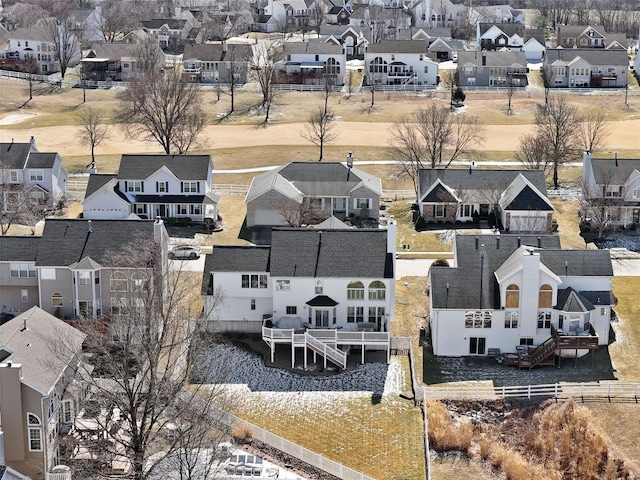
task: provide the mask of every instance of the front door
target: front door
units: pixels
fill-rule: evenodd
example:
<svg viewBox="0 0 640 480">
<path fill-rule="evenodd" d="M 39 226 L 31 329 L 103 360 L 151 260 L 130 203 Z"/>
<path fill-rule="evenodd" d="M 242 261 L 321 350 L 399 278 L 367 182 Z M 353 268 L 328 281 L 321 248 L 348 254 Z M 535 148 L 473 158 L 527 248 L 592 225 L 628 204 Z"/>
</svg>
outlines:
<svg viewBox="0 0 640 480">
<path fill-rule="evenodd" d="M 637 224 L 640 223 L 640 209 L 633 209 L 632 218 L 633 216 L 633 222 Z"/>
<path fill-rule="evenodd" d="M 321 310 L 316 310 L 315 313 L 315 326 L 318 328 L 324 328 L 322 327 L 328 328 L 329 326 L 329 310 L 323 310 L 325 309 Z"/>
<path fill-rule="evenodd" d="M 162 204 L 158 206 L 159 216 L 161 217 L 165 217 L 167 216 L 166 205 Z"/>
<path fill-rule="evenodd" d="M 469 353 L 473 355 L 484 355 L 486 348 L 486 338 L 480 337 L 470 337 L 470 344 Z"/>
</svg>

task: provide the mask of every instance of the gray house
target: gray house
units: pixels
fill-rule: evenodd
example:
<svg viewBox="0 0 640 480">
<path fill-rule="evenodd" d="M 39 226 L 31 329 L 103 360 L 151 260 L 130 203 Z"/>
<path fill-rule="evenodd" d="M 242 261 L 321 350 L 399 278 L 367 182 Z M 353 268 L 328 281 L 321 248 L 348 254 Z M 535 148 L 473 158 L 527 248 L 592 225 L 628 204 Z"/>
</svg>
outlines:
<svg viewBox="0 0 640 480">
<path fill-rule="evenodd" d="M 278 75 L 278 82 L 283 83 L 291 83 L 309 85 L 317 85 L 328 78 L 336 85 L 343 85 L 346 68 L 347 55 L 343 46 L 332 42 L 310 41 L 308 42 L 286 42 L 283 47 L 285 58 Z"/>
<path fill-rule="evenodd" d="M 559 48 L 555 49 L 547 49 L 542 68 L 545 70 L 551 88 L 576 87 L 604 87 L 623 88 L 627 86 L 629 60 L 626 50 L 597 48 L 578 48 L 566 49 Z"/>
<path fill-rule="evenodd" d="M 457 83 L 462 86 L 506 87 L 510 81 L 512 86 L 523 87 L 528 86 L 527 73 L 527 60 L 524 52 L 518 51 L 498 50 L 500 51 L 482 51 L 458 52 Z"/>
<path fill-rule="evenodd" d="M 215 83 L 231 83 L 231 79 L 236 84 L 242 84 L 246 83 L 252 60 L 252 49 L 251 45 L 219 43 L 209 43 L 186 46 L 183 56 L 183 77 L 190 82 Z"/>
</svg>

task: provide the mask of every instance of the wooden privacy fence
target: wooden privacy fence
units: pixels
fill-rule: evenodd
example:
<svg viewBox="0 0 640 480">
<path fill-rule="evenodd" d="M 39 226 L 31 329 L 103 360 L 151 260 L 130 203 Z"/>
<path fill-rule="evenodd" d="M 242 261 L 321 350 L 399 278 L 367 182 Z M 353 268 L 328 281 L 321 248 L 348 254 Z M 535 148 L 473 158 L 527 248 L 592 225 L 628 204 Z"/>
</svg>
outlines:
<svg viewBox="0 0 640 480">
<path fill-rule="evenodd" d="M 639 402 L 640 384 L 636 383 L 625 383 L 608 382 L 604 383 L 563 383 L 521 386 L 508 386 L 496 387 L 485 385 L 450 385 L 424 386 L 424 399 L 445 400 L 494 400 L 500 398 L 520 398 L 547 397 L 562 400 L 573 398 L 582 402 L 599 402 L 603 401 L 614 402 Z"/>
</svg>

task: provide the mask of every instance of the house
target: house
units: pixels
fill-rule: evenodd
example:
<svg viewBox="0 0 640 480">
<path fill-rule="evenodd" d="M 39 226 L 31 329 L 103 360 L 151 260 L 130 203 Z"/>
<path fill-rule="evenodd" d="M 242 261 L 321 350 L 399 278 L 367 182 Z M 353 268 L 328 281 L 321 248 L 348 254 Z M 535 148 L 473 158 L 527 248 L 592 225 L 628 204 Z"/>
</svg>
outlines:
<svg viewBox="0 0 640 480">
<path fill-rule="evenodd" d="M 162 220 L 90 220 L 78 219 L 70 220 L 46 219 L 35 263 L 40 308 L 60 318 L 100 318 L 116 313 L 124 298 L 135 288 L 148 284 L 148 259 L 144 254 L 137 257 L 133 254 L 144 243 L 153 242 L 153 249 L 157 249 L 160 264 L 152 268 L 160 268 L 163 273 L 167 271 L 167 247 L 168 237 Z"/>
<path fill-rule="evenodd" d="M 291 83 L 309 85 L 321 85 L 324 81 L 329 81 L 338 86 L 343 85 L 346 72 L 346 65 L 347 57 L 344 52 L 343 46 L 321 41 L 310 41 L 306 42 L 286 42 L 283 46 L 285 58 L 281 65 L 278 77 L 278 83 Z"/>
<path fill-rule="evenodd" d="M 67 189 L 67 171 L 62 165 L 62 158 L 55 152 L 39 152 L 36 146 L 34 137 L 32 135 L 30 142 L 19 143 L 13 141 L 6 143 L 0 143 L 0 211 L 6 212 L 11 210 L 11 205 L 16 203 L 15 195 L 29 194 L 31 201 L 44 204 L 58 201 L 66 195 Z"/>
<path fill-rule="evenodd" d="M 542 67 L 545 71 L 551 88 L 577 87 L 597 88 L 602 87 L 623 88 L 627 86 L 629 60 L 626 50 L 614 49 L 580 48 L 564 49 L 558 48 L 556 49 L 547 49 Z"/>
<path fill-rule="evenodd" d="M 134 79 L 139 75 L 137 67 L 140 46 L 135 43 L 96 43 L 89 51 L 81 61 L 81 79 L 87 81 L 126 81 Z M 157 54 L 158 61 L 155 67 L 159 73 L 164 68 L 165 62 L 165 56 L 160 47 L 157 47 Z"/>
<path fill-rule="evenodd" d="M 527 73 L 527 60 L 524 52 L 520 51 L 498 50 L 500 51 L 486 51 L 458 52 L 458 64 L 456 73 L 459 86 L 507 87 L 509 80 L 511 85 L 517 87 L 524 87 L 528 86 Z"/>
<path fill-rule="evenodd" d="M 438 64 L 427 55 L 427 43 L 422 40 L 385 40 L 378 43 L 369 45 L 365 57 L 365 67 L 369 79 L 368 84 L 399 85 L 438 85 Z"/>
<path fill-rule="evenodd" d="M 480 6 L 475 7 L 483 21 L 489 23 L 518 23 L 525 24 L 525 11 L 516 9 L 507 4 L 502 5 Z"/>
<path fill-rule="evenodd" d="M 193 25 L 186 20 L 170 18 L 161 18 L 157 19 L 145 20 L 141 22 L 143 29 L 156 38 L 161 49 L 168 52 L 177 53 L 181 52 L 184 48 L 186 39 L 189 38 Z"/>
<path fill-rule="evenodd" d="M 221 83 L 228 84 L 231 77 L 236 85 L 246 83 L 249 74 L 252 61 L 252 46 L 244 44 L 231 44 L 223 42 L 221 43 L 210 43 L 186 46 L 183 56 L 183 66 L 182 73 L 185 78 L 192 82 L 211 83 Z"/>
<path fill-rule="evenodd" d="M 23 66 L 22 70 L 27 71 L 31 68 L 28 62 L 34 62 L 36 67 L 35 73 L 48 75 L 60 71 L 60 65 L 56 58 L 55 45 L 45 28 L 41 25 L 37 25 L 29 28 L 18 28 L 8 33 L 8 47 L 3 53 L 4 59 L 11 59 L 19 63 Z"/>
<path fill-rule="evenodd" d="M 178 218 L 201 222 L 208 218 L 217 221 L 218 214 L 217 205 L 220 198 L 212 192 L 212 177 L 213 165 L 210 155 L 124 155 L 121 158 L 118 174 L 91 173 L 83 202 L 83 217 L 91 219 L 127 219 L 132 212 L 142 218 Z"/>
<path fill-rule="evenodd" d="M 306 366 L 308 348 L 343 368 L 346 364 L 346 352 L 351 348 L 361 348 L 362 362 L 368 349 L 388 349 L 389 329 L 395 313 L 395 223 L 391 221 L 387 229 L 317 229 L 273 228 L 271 246 L 214 246 L 212 254 L 206 256 L 202 292 L 210 328 L 217 331 L 260 333 L 271 350 L 272 362 L 277 343 L 292 346 L 292 367 L 295 362 L 296 348 L 304 348 Z"/>
<path fill-rule="evenodd" d="M 504 359 L 520 367 L 531 368 L 536 365 L 553 363 L 556 355 L 579 356 L 609 343 L 611 311 L 614 301 L 610 283 L 613 273 L 609 252 L 605 250 L 561 250 L 558 237 L 549 235 L 531 236 L 501 235 L 456 235 L 455 240 L 453 265 L 449 267 L 431 267 L 429 275 L 431 338 L 435 356 L 480 356 L 495 352 L 519 352 Z"/>
<path fill-rule="evenodd" d="M 457 56 L 459 51 L 462 51 L 467 49 L 464 41 L 460 40 L 449 40 L 441 38 L 437 38 L 430 41 L 427 51 L 429 57 L 439 62 L 446 61 L 457 61 Z"/>
<path fill-rule="evenodd" d="M 432 28 L 447 27 L 454 31 L 463 28 L 466 24 L 473 25 L 479 20 L 479 14 L 476 10 L 461 3 L 460 4 L 454 3 L 450 0 L 417 0 L 411 8 L 411 12 L 414 19 L 414 26 L 418 26 Z"/>
<path fill-rule="evenodd" d="M 478 22 L 476 28 L 476 44 L 479 49 L 484 50 L 495 50 L 504 48 L 515 49 L 520 49 L 524 46 L 525 28 L 524 23 L 490 23 Z"/>
<path fill-rule="evenodd" d="M 398 29 L 395 40 L 425 40 L 430 44 L 437 39 L 442 39 L 449 42 L 452 39 L 451 34 L 451 29 L 445 27 L 437 28 L 415 27 Z"/>
<path fill-rule="evenodd" d="M 0 313 L 5 313 L 15 315 L 39 304 L 38 283 L 37 272 L 35 264 L 40 245 L 40 237 L 32 236 L 0 236 Z"/>
<path fill-rule="evenodd" d="M 525 32 L 524 44 L 522 48 L 525 54 L 527 61 L 531 63 L 538 63 L 542 61 L 544 57 L 546 49 L 546 44 L 544 32 L 542 29 L 525 29 L 524 34 Z"/>
<path fill-rule="evenodd" d="M 294 162 L 254 177 L 245 198 L 247 212 L 246 227 L 299 225 L 303 223 L 319 223 L 332 215 L 342 220 L 349 218 L 377 218 L 382 190 L 381 179 L 345 164 L 334 162 Z"/>
<path fill-rule="evenodd" d="M 318 35 L 319 39 L 327 43 L 337 45 L 341 45 L 346 56 L 347 61 L 355 59 L 363 60 L 367 47 L 371 41 L 371 31 L 365 27 L 359 27 L 352 25 L 345 26 L 343 25 L 323 25 Z"/>
<path fill-rule="evenodd" d="M 288 28 L 296 28 L 308 25 L 310 16 L 309 9 L 313 2 L 310 0 L 268 0 L 267 4 L 264 8 L 262 14 L 267 17 L 273 17 L 272 21 L 276 30 L 280 30 Z"/>
<path fill-rule="evenodd" d="M 557 25 L 556 30 L 556 43 L 557 47 L 568 48 L 578 48 L 583 49 L 587 48 L 606 49 L 621 49 L 626 51 L 627 47 L 626 34 L 607 34 L 603 26 L 579 25 Z"/>
<path fill-rule="evenodd" d="M 74 419 L 83 390 L 81 379 L 75 375 L 80 361 L 81 349 L 86 335 L 78 330 L 37 307 L 32 307 L 0 326 L 0 409 L 2 416 L 0 455 L 8 465 L 22 474 L 34 479 L 44 479 L 58 463 L 61 431 L 68 430 Z"/>
<path fill-rule="evenodd" d="M 495 219 L 495 223 L 500 223 L 503 229 L 512 232 L 536 232 L 545 233 L 551 231 L 554 208 L 547 198 L 544 173 L 539 170 L 474 169 L 449 169 L 421 169 L 419 173 L 419 184 L 418 193 L 420 213 L 427 223 L 435 223 L 471 222 L 477 217 Z"/>
<path fill-rule="evenodd" d="M 591 222 L 592 226 L 605 228 L 616 226 L 626 227 L 640 224 L 640 159 L 632 159 L 618 158 L 617 153 L 614 158 L 591 158 L 590 153 L 584 152 L 583 157 L 582 184 L 585 207 L 588 211 L 584 212 L 584 216 Z"/>
</svg>

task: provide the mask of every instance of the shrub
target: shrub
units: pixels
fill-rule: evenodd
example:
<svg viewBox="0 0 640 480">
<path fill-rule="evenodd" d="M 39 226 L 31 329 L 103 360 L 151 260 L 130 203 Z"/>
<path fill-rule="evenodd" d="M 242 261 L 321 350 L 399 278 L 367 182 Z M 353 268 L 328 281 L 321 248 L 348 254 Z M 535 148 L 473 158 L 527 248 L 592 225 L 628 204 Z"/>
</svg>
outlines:
<svg viewBox="0 0 640 480">
<path fill-rule="evenodd" d="M 521 454 L 515 451 L 509 450 L 505 452 L 505 454 L 502 465 L 502 469 L 508 480 L 528 480 L 530 478 L 530 468 L 528 462 L 523 458 Z"/>
<path fill-rule="evenodd" d="M 449 265 L 448 261 L 445 259 L 441 259 L 443 258 L 435 260 L 432 264 L 432 266 L 441 266 L 448 267 Z"/>
<path fill-rule="evenodd" d="M 489 213 L 488 218 L 488 222 L 490 227 L 494 227 L 496 224 L 496 216 L 494 212 L 493 211 Z"/>
<path fill-rule="evenodd" d="M 592 231 L 591 230 L 591 226 L 590 222 L 583 220 L 582 220 L 579 225 L 579 229 L 581 233 L 588 232 Z"/>
<path fill-rule="evenodd" d="M 232 437 L 236 443 L 243 444 L 250 443 L 252 439 L 252 432 L 248 425 L 243 424 L 237 426 L 232 429 L 231 434 Z"/>
<path fill-rule="evenodd" d="M 472 214 L 472 220 L 474 224 L 479 224 L 479 215 L 477 211 L 474 211 Z"/>
<path fill-rule="evenodd" d="M 426 229 L 427 227 L 427 223 L 424 218 L 425 217 L 419 216 L 415 223 L 415 230 L 418 231 L 422 231 Z"/>
</svg>

